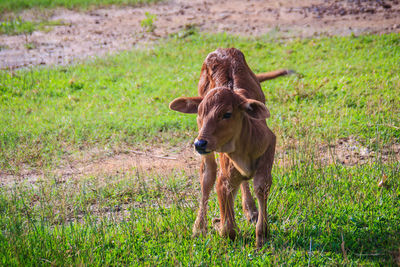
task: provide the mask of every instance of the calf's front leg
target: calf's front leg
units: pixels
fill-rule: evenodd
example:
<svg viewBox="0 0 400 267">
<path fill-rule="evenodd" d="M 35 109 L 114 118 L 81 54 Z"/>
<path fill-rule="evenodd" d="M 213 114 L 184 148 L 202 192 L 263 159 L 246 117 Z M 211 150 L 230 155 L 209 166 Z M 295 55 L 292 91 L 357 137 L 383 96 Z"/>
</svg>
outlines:
<svg viewBox="0 0 400 267">
<path fill-rule="evenodd" d="M 218 178 L 216 187 L 220 210 L 220 216 L 219 225 L 215 225 L 220 229 L 218 229 L 221 236 L 229 236 L 229 238 L 233 240 L 236 236 L 238 228 L 235 221 L 234 210 L 234 200 L 240 185 L 243 180 L 243 178 L 233 165 L 228 157 L 221 155 L 220 162 L 220 173 Z"/>
<path fill-rule="evenodd" d="M 243 181 L 241 185 L 242 201 L 242 205 L 243 211 L 247 219 L 250 223 L 256 223 L 258 217 L 258 213 L 256 205 L 251 193 L 249 186 L 249 184 L 247 181 Z"/>
<path fill-rule="evenodd" d="M 234 200 L 238 190 L 240 184 L 231 183 L 230 177 L 223 176 L 219 176 L 217 182 L 217 187 L 216 185 L 218 199 L 219 203 L 220 211 L 219 232 L 221 236 L 229 236 L 230 239 L 235 239 L 237 232 L 237 226 L 235 221 L 234 210 Z"/>
<path fill-rule="evenodd" d="M 215 159 L 214 152 L 206 155 L 202 156 L 202 161 L 200 169 L 201 196 L 201 198 L 199 206 L 199 210 L 193 228 L 193 235 L 196 236 L 200 234 L 205 234 L 207 231 L 207 209 L 209 196 L 212 189 L 215 183 L 216 177 L 217 165 Z"/>
</svg>

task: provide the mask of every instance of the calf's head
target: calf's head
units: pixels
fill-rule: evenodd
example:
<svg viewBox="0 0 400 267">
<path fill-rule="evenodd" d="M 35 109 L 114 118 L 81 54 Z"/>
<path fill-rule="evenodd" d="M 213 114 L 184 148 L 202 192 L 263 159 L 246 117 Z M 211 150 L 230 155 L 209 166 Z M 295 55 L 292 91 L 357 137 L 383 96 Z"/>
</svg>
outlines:
<svg viewBox="0 0 400 267">
<path fill-rule="evenodd" d="M 235 145 L 243 130 L 243 126 L 244 120 L 248 120 L 251 125 L 251 120 L 264 120 L 270 116 L 269 112 L 263 103 L 253 99 L 246 98 L 246 91 L 243 89 L 234 90 L 226 87 L 218 87 L 211 90 L 204 97 L 181 97 L 176 99 L 170 103 L 169 107 L 173 110 L 185 113 L 198 113 L 197 122 L 199 132 L 194 144 L 197 152 L 201 154 L 206 154 L 213 151 L 220 152 L 231 153 L 235 151 Z"/>
</svg>

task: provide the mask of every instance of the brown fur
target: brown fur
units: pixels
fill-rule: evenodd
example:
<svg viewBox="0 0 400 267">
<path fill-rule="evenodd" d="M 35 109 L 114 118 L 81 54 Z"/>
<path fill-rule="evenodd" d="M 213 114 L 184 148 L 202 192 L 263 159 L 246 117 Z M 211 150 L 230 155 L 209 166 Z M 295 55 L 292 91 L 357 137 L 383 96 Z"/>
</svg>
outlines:
<svg viewBox="0 0 400 267">
<path fill-rule="evenodd" d="M 197 121 L 199 130 L 197 140 L 207 140 L 206 149 L 202 153 L 202 162 L 200 170 L 200 179 L 202 194 L 199 211 L 193 229 L 194 234 L 207 232 L 207 222 L 206 218 L 208 198 L 216 180 L 217 168 L 214 152 L 220 152 L 220 168 L 216 187 L 221 215 L 219 219 L 215 220 L 215 224 L 221 235 L 235 238 L 237 231 L 234 215 L 234 199 L 240 185 L 242 192 L 242 199 L 243 209 L 248 220 L 254 222 L 257 218 L 256 231 L 256 239 L 257 247 L 261 248 L 265 242 L 268 233 L 267 216 L 267 199 L 272 180 L 271 172 L 274 158 L 276 138 L 272 131 L 268 128 L 265 119 L 269 117 L 269 111 L 264 105 L 265 97 L 261 89 L 260 82 L 290 73 L 286 70 L 281 70 L 255 75 L 248 66 L 241 51 L 232 48 L 228 49 L 218 49 L 208 55 L 203 64 L 198 87 L 199 97 L 184 97 L 175 99 L 170 105 L 171 109 L 186 113 L 198 113 Z M 254 177 L 254 189 L 259 205 L 258 212 L 247 181 Z M 227 113 L 231 114 L 229 118 L 223 118 Z"/>
</svg>

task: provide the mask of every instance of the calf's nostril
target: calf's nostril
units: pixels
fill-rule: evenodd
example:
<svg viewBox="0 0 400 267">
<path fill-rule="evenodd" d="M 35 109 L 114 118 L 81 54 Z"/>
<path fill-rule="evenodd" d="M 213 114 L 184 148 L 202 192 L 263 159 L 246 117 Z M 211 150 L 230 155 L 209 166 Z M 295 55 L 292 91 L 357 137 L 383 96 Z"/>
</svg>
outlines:
<svg viewBox="0 0 400 267">
<path fill-rule="evenodd" d="M 207 142 L 208 141 L 204 140 L 200 139 L 202 140 L 196 140 L 194 144 L 196 149 L 202 149 L 204 150 L 206 148 Z"/>
</svg>

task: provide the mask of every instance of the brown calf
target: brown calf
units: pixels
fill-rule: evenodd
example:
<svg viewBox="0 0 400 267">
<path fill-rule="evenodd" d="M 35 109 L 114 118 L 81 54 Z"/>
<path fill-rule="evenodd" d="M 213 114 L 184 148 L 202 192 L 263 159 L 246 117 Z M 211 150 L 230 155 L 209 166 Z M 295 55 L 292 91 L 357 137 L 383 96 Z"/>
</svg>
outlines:
<svg viewBox="0 0 400 267">
<path fill-rule="evenodd" d="M 272 180 L 271 171 L 274 158 L 276 138 L 272 131 L 268 128 L 265 119 L 270 116 L 268 109 L 264 105 L 265 97 L 261 89 L 260 82 L 280 76 L 288 74 L 288 70 L 281 70 L 255 75 L 248 66 L 242 53 L 236 49 L 232 48 L 228 49 L 218 49 L 208 55 L 203 64 L 198 87 L 199 97 L 180 97 L 170 103 L 170 109 L 185 113 L 198 113 L 197 119 L 199 134 L 195 141 L 195 149 L 203 156 L 200 171 L 200 178 L 202 194 L 199 211 L 193 229 L 194 234 L 207 232 L 207 205 L 210 193 L 216 180 L 217 168 L 214 152 L 219 152 L 220 162 L 220 169 L 217 181 L 217 192 L 220 210 L 220 219 L 215 221 L 220 234 L 234 239 L 237 231 L 234 215 L 234 199 L 240 185 L 242 192 L 242 201 L 244 213 L 249 221 L 255 222 L 257 218 L 256 231 L 256 241 L 258 249 L 262 247 L 268 234 L 267 215 L 267 199 Z M 247 181 L 254 177 L 254 189 L 260 207 L 258 212 Z"/>
</svg>

